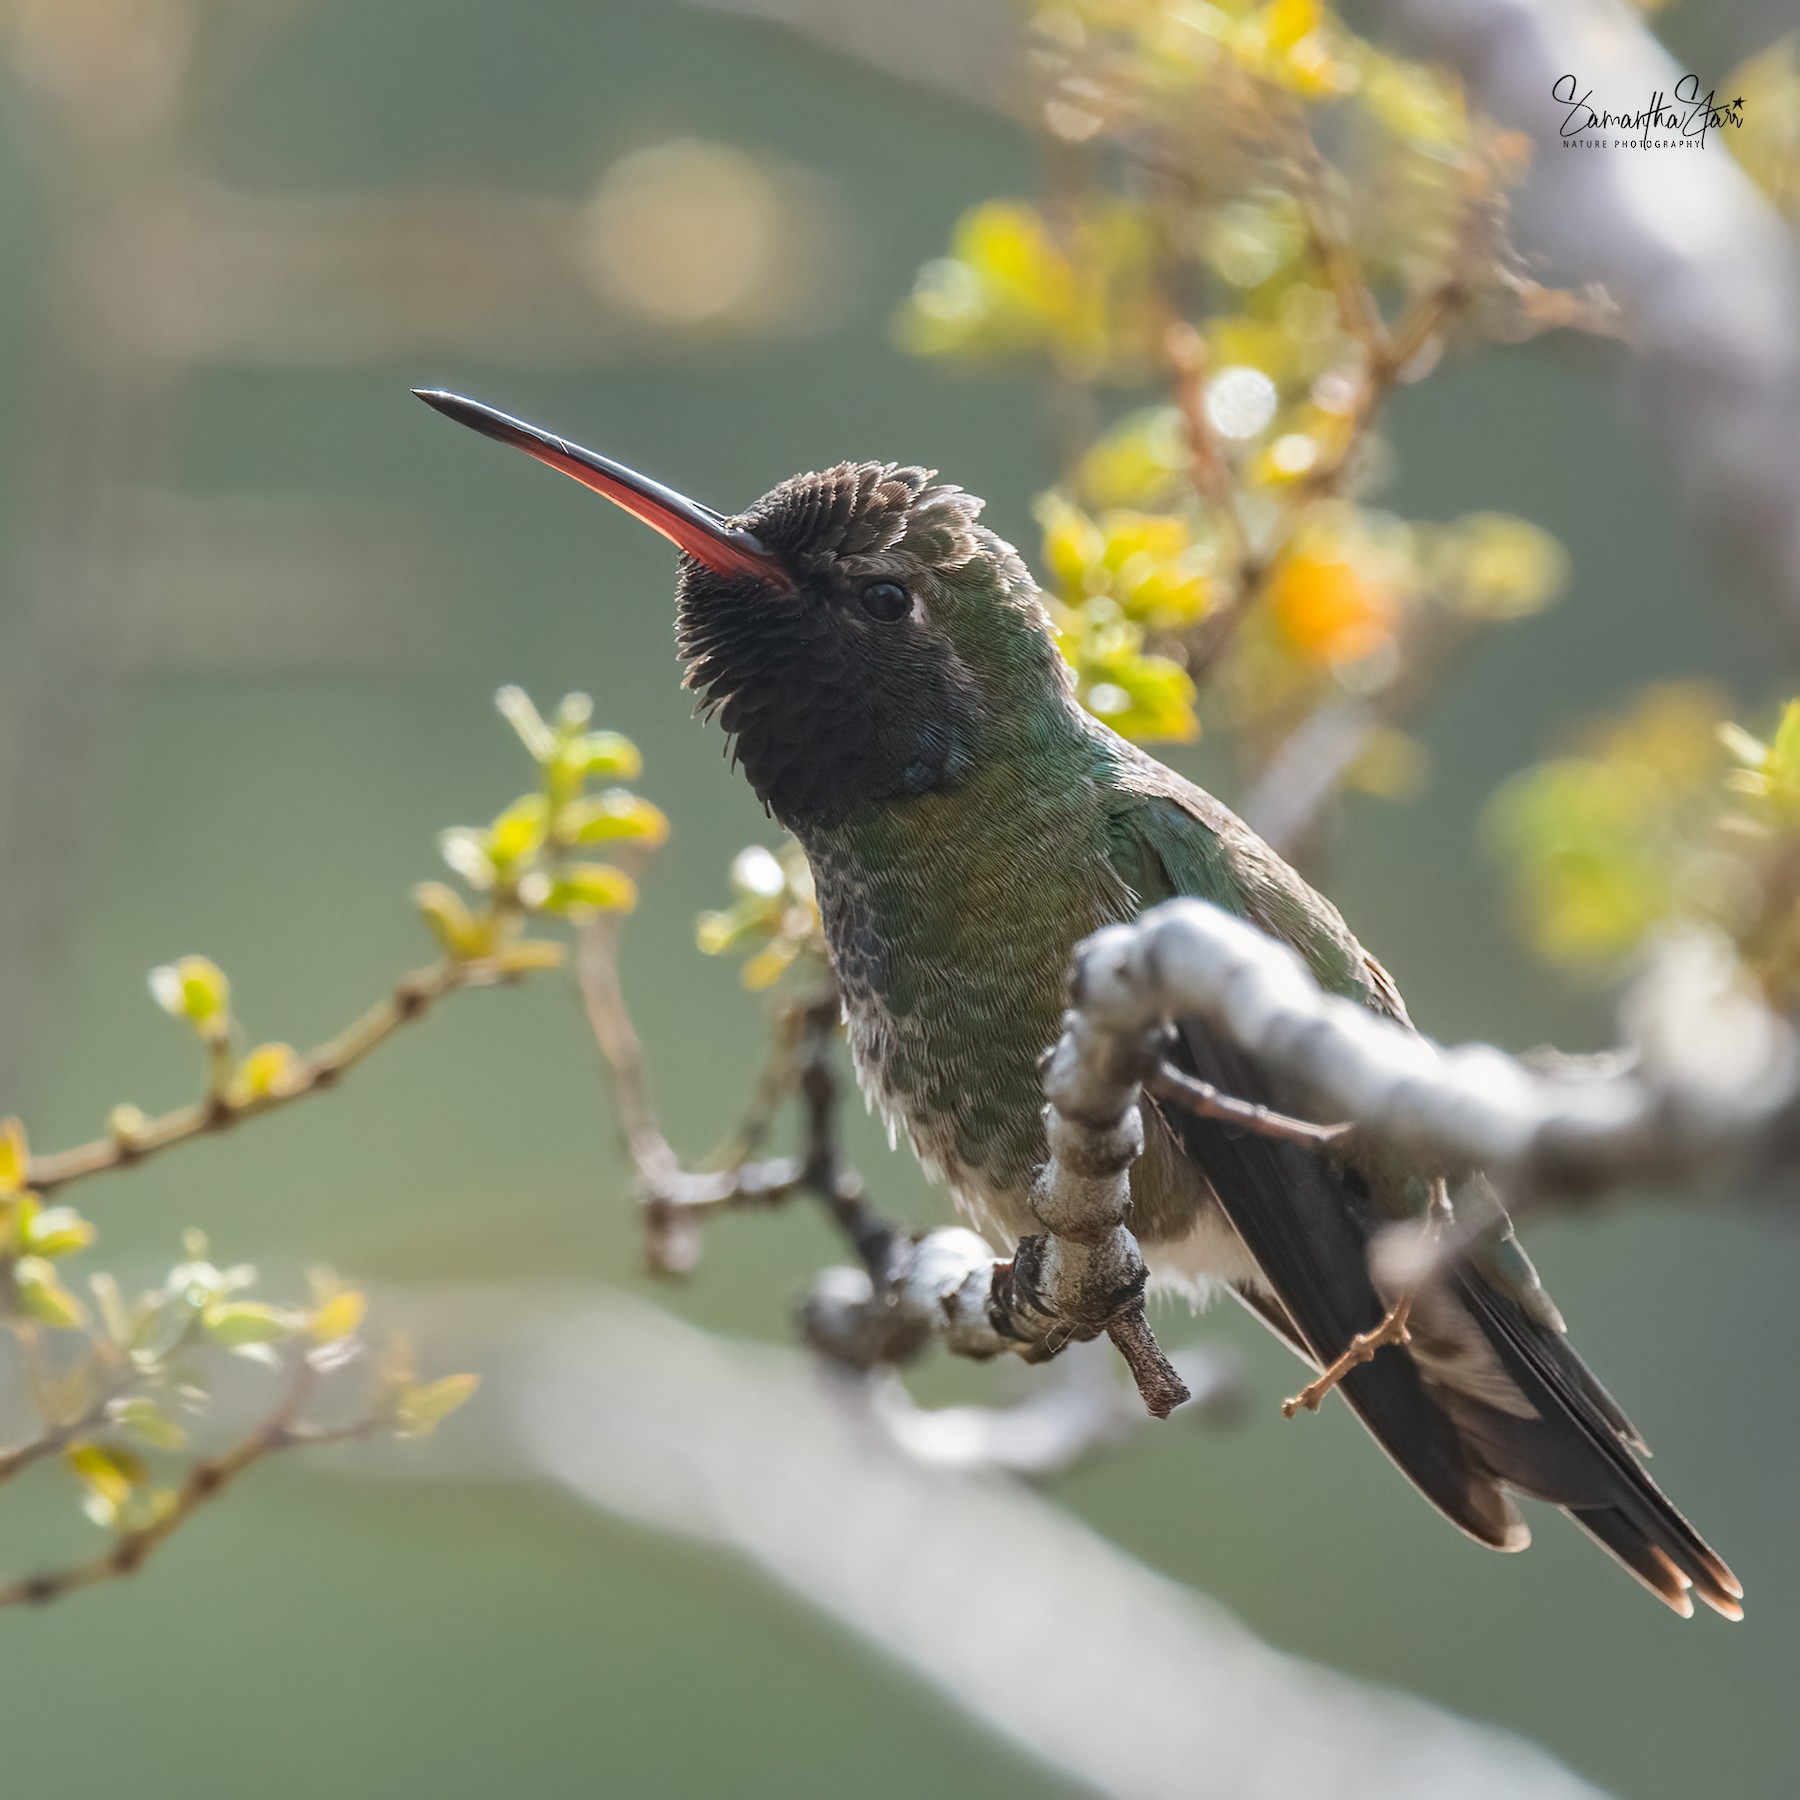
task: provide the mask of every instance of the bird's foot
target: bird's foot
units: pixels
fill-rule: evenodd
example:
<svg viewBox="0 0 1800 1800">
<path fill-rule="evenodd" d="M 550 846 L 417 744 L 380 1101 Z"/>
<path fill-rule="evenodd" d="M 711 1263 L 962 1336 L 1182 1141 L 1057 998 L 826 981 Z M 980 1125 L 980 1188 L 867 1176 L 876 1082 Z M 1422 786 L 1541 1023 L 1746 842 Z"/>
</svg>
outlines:
<svg viewBox="0 0 1800 1800">
<path fill-rule="evenodd" d="M 1377 1326 L 1354 1337 L 1346 1349 L 1297 1395 L 1283 1401 L 1281 1410 L 1285 1418 L 1292 1419 L 1302 1410 L 1316 1412 L 1324 1399 L 1354 1369 L 1372 1360 L 1379 1349 L 1389 1345 L 1406 1346 L 1410 1341 L 1408 1322 L 1414 1296 L 1409 1292 L 1397 1300 Z"/>
<path fill-rule="evenodd" d="M 1302 1410 L 1316 1413 L 1325 1397 L 1355 1369 L 1370 1361 L 1381 1348 L 1390 1345 L 1405 1347 L 1411 1340 L 1408 1324 L 1418 1287 L 1410 1284 L 1390 1305 L 1382 1320 L 1373 1328 L 1354 1337 L 1344 1351 L 1298 1394 L 1282 1403 L 1283 1416 L 1291 1420 Z M 1428 1207 L 1420 1235 L 1426 1249 L 1436 1244 L 1452 1218 L 1447 1182 L 1441 1176 L 1432 1181 Z"/>
</svg>

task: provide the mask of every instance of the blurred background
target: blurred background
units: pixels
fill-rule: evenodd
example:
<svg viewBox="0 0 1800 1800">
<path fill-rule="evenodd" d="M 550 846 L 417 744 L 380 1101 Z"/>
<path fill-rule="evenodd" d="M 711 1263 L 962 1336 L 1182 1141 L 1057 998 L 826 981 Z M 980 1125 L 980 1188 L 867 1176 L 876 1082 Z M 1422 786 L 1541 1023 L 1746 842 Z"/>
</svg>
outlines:
<svg viewBox="0 0 1800 1800">
<path fill-rule="evenodd" d="M 503 681 L 548 700 L 577 687 L 646 754 L 642 788 L 675 822 L 626 937 L 625 973 L 673 1139 L 697 1150 L 728 1125 L 764 1037 L 762 1003 L 692 939 L 739 845 L 776 838 L 676 685 L 667 548 L 575 488 L 433 419 L 407 389 L 451 386 L 568 434 L 732 510 L 792 471 L 854 457 L 922 462 L 987 498 L 994 528 L 1035 549 L 1031 500 L 1058 472 L 1041 386 L 1025 375 L 954 376 L 895 347 L 893 312 L 965 207 L 1039 184 L 1031 138 L 986 99 L 1011 53 L 1007 12 L 921 9 L 917 34 L 871 43 L 852 6 L 818 32 L 657 0 L 2 0 L 0 38 L 0 1100 L 45 1148 L 91 1136 L 115 1101 L 164 1108 L 191 1092 L 191 1051 L 145 995 L 146 970 L 192 950 L 218 959 L 253 1030 L 305 1045 L 331 1034 L 424 953 L 407 890 L 434 870 L 439 827 L 489 817 L 520 789 L 519 749 L 490 706 Z M 15 1791 L 33 1796 L 378 1793 L 1019 1795 L 1060 1791 L 1054 1778 L 730 1559 L 609 1520 L 548 1489 L 483 1482 L 390 1485 L 291 1462 L 259 1472 L 137 1579 L 5 1620 L 15 1671 L 0 1707 Z M 1527 1234 L 1581 1345 L 1657 1447 L 1656 1473 L 1747 1580 L 1748 1623 L 1675 1622 L 1551 1518 L 1523 1559 L 1482 1555 L 1417 1503 L 1341 1408 L 1284 1425 L 1292 1368 L 1249 1322 L 1217 1312 L 1190 1329 L 1241 1344 L 1252 1400 L 1238 1429 L 1151 1431 L 1056 1485 L 1057 1500 L 1149 1565 L 1218 1598 L 1272 1643 L 1519 1731 L 1620 1796 L 1789 1795 L 1800 1750 L 1790 1679 L 1800 1647 L 1792 1329 L 1800 1246 L 1787 1219 L 1662 1202 Z M 1557 534 L 1572 562 L 1565 601 L 1487 641 L 1417 723 L 1434 779 L 1410 805 L 1353 802 L 1325 883 L 1435 1036 L 1586 1048 L 1607 1040 L 1606 997 L 1530 960 L 1512 931 L 1474 820 L 1501 781 L 1655 678 L 1713 676 L 1758 703 L 1778 696 L 1776 633 L 1680 504 L 1658 440 L 1682 428 L 1627 397 L 1619 346 L 1557 337 L 1452 366 L 1393 404 L 1391 507 L 1411 517 L 1515 511 Z M 166 1254 L 183 1224 L 203 1224 L 221 1258 L 403 1281 L 571 1278 L 648 1287 L 591 1043 L 567 988 L 554 982 L 464 999 L 326 1099 L 148 1169 L 93 1201 L 115 1265 Z M 811 1213 L 725 1220 L 692 1284 L 656 1297 L 711 1330 L 785 1341 L 790 1297 L 837 1248 Z M 1724 5 L 1666 20 L 1678 60 L 1720 76 L 1774 35 L 1774 10 Z M 926 1224 L 944 1205 L 858 1115 L 854 1153 L 887 1211 Z M 7 1493 L 26 1565 L 75 1534 L 54 1475 Z M 1206 741 L 1171 758 L 1230 794 L 1231 771 Z M 937 1370 L 925 1387 L 974 1392 L 982 1378 Z"/>
</svg>

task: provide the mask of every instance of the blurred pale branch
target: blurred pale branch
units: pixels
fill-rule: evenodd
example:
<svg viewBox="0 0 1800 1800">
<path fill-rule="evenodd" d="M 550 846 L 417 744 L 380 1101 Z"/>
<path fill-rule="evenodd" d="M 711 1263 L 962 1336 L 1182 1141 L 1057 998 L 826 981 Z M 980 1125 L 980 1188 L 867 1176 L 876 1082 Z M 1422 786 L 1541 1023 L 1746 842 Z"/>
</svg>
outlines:
<svg viewBox="0 0 1800 1800">
<path fill-rule="evenodd" d="M 1680 429 L 1652 433 L 1723 553 L 1748 575 L 1775 619 L 1790 636 L 1800 624 L 1800 246 L 1717 133 L 1702 149 L 1650 154 L 1566 154 L 1557 138 L 1562 111 L 1550 99 L 1553 82 L 1575 68 L 1599 95 L 1638 96 L 1674 92 L 1683 73 L 1633 9 L 1600 0 L 1379 0 L 1372 16 L 1425 53 L 1451 64 L 1487 111 L 1538 140 L 1546 167 L 1521 201 L 1532 232 L 1570 280 L 1602 282 L 1622 307 L 1646 420 L 1680 420 Z M 1759 130 L 1780 131 L 1784 95 L 1778 86 L 1761 97 Z M 1731 75 L 1731 95 L 1746 91 L 1741 75 Z"/>
<path fill-rule="evenodd" d="M 544 1473 L 614 1515 L 730 1550 L 922 1679 L 938 1694 L 1064 1778 L 1124 1800 L 1291 1800 L 1296 1793 L 1357 1800 L 1598 1800 L 1598 1792 L 1526 1742 L 1272 1650 L 1219 1607 L 1157 1575 L 1020 1482 L 994 1478 L 1006 1457 L 945 1448 L 946 1435 L 988 1437 L 997 1422 L 930 1414 L 916 1443 L 883 1419 L 883 1389 L 847 1381 L 782 1350 L 723 1341 L 623 1296 L 458 1290 L 384 1296 L 438 1355 L 482 1360 L 494 1373 L 463 1428 L 424 1455 L 357 1465 L 398 1475 Z M 1177 1352 L 1191 1382 L 1212 1386 L 1210 1366 Z"/>
</svg>

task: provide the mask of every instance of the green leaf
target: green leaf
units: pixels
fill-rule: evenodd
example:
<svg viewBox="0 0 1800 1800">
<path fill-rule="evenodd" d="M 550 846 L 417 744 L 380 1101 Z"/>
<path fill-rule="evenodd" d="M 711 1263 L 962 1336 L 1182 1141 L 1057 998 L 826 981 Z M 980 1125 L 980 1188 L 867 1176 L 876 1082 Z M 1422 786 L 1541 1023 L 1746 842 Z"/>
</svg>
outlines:
<svg viewBox="0 0 1800 1800">
<path fill-rule="evenodd" d="M 585 734 L 574 747 L 579 754 L 583 771 L 589 779 L 635 780 L 642 774 L 643 760 L 640 752 L 630 740 L 617 732 L 601 731 Z"/>
<path fill-rule="evenodd" d="M 110 1109 L 106 1121 L 107 1134 L 115 1141 L 127 1147 L 138 1143 L 151 1128 L 152 1120 L 138 1107 L 129 1103 L 122 1103 Z"/>
<path fill-rule="evenodd" d="M 523 689 L 515 685 L 507 685 L 499 689 L 495 697 L 496 707 L 512 726 L 530 755 L 540 764 L 547 763 L 557 750 L 557 738 Z"/>
<path fill-rule="evenodd" d="M 296 1066 L 297 1058 L 292 1046 L 279 1042 L 271 1042 L 257 1047 L 244 1058 L 231 1082 L 229 1096 L 234 1105 L 243 1105 L 268 1098 L 279 1090 Z"/>
<path fill-rule="evenodd" d="M 367 1297 L 359 1291 L 347 1288 L 337 1292 L 323 1302 L 314 1314 L 309 1328 L 311 1337 L 318 1343 L 331 1343 L 353 1336 L 359 1329 L 366 1313 Z"/>
<path fill-rule="evenodd" d="M 591 697 L 584 692 L 576 691 L 565 695 L 558 705 L 554 723 L 556 734 L 564 742 L 572 741 L 585 731 L 592 718 L 593 704 Z"/>
<path fill-rule="evenodd" d="M 636 887 L 630 878 L 618 869 L 602 864 L 577 863 L 563 866 L 551 884 L 542 904 L 544 910 L 559 914 L 580 914 L 588 912 L 629 910 L 636 902 Z"/>
<path fill-rule="evenodd" d="M 178 1453 L 187 1447 L 188 1437 L 184 1429 L 166 1415 L 155 1402 L 146 1396 L 136 1396 L 115 1402 L 109 1410 L 110 1416 L 121 1429 L 151 1448 Z"/>
<path fill-rule="evenodd" d="M 79 1329 L 87 1325 L 88 1315 L 80 1300 L 61 1284 L 50 1262 L 39 1256 L 24 1256 L 14 1264 L 12 1272 L 16 1302 L 21 1315 L 56 1329 Z"/>
<path fill-rule="evenodd" d="M 473 888 L 483 892 L 494 885 L 496 866 L 490 850 L 490 838 L 487 832 L 475 828 L 454 827 L 439 834 L 440 852 L 447 865 Z"/>
<path fill-rule="evenodd" d="M 427 1435 L 444 1419 L 471 1398 L 480 1385 L 480 1377 L 473 1374 L 459 1374 L 445 1377 L 430 1383 L 404 1389 L 395 1402 L 396 1431 L 403 1437 L 420 1437 Z"/>
<path fill-rule="evenodd" d="M 567 958 L 564 946 L 553 941 L 540 939 L 519 939 L 497 952 L 493 959 L 499 970 L 508 975 L 525 975 L 559 969 Z"/>
<path fill-rule="evenodd" d="M 728 909 L 702 912 L 697 920 L 696 941 L 701 953 L 711 956 L 726 954 L 749 944 L 772 931 L 778 920 L 778 910 L 765 901 L 744 901 Z"/>
<path fill-rule="evenodd" d="M 189 1019 L 206 1037 L 220 1035 L 229 1019 L 230 991 L 228 980 L 216 964 L 201 956 L 187 956 L 170 965 L 154 968 L 149 978 L 150 989 L 158 1004 L 172 1016 Z"/>
<path fill-rule="evenodd" d="M 1567 554 L 1555 537 L 1522 519 L 1494 512 L 1468 515 L 1446 530 L 1438 544 L 1439 573 L 1458 589 L 1457 603 L 1465 613 L 1490 621 L 1517 619 L 1544 609 L 1566 585 L 1569 569 Z"/>
<path fill-rule="evenodd" d="M 89 1248 L 98 1236 L 96 1227 L 70 1207 L 58 1206 L 39 1211 L 22 1226 L 21 1237 L 27 1250 L 47 1260 Z"/>
<path fill-rule="evenodd" d="M 496 954 L 492 961 L 504 976 L 539 976 L 552 968 L 560 968 L 569 958 L 569 952 L 547 938 L 521 938 Z"/>
<path fill-rule="evenodd" d="M 22 1122 L 16 1117 L 11 1117 L 0 1123 L 0 1199 L 21 1192 L 25 1186 L 29 1164 L 29 1147 Z"/>
<path fill-rule="evenodd" d="M 474 915 L 456 892 L 441 882 L 430 881 L 418 884 L 413 890 L 413 901 L 448 959 L 460 962 L 480 959 L 491 953 L 494 940 L 492 921 Z"/>
<path fill-rule="evenodd" d="M 97 1523 L 111 1527 L 131 1498 L 134 1490 L 149 1483 L 150 1473 L 142 1458 L 125 1447 L 83 1439 L 70 1445 L 64 1454 L 65 1462 L 85 1491 L 84 1503 Z"/>
<path fill-rule="evenodd" d="M 1158 406 L 1128 415 L 1092 445 L 1083 456 L 1079 469 L 1079 488 L 1089 503 L 1100 508 L 1162 506 L 1176 497 L 1186 477 L 1190 454 L 1181 413 L 1173 406 Z M 1079 548 L 1099 553 L 1092 539 L 1085 539 Z"/>
<path fill-rule="evenodd" d="M 574 802 L 564 808 L 558 819 L 560 833 L 567 843 L 587 845 L 618 841 L 660 845 L 669 837 L 669 821 L 662 811 L 650 802 L 619 788 L 593 798 Z"/>
<path fill-rule="evenodd" d="M 1765 768 L 1771 791 L 1788 801 L 1800 796 L 1800 700 L 1790 700 L 1786 704 L 1770 746 Z"/>
<path fill-rule="evenodd" d="M 530 794 L 516 801 L 495 819 L 487 834 L 486 853 L 496 871 L 505 873 L 536 854 L 544 842 L 548 810 L 547 802 L 543 794 Z"/>
<path fill-rule="evenodd" d="M 549 794 L 557 809 L 577 800 L 589 781 L 597 779 L 635 780 L 642 770 L 642 757 L 632 742 L 614 732 L 580 733 L 566 734 L 549 771 Z"/>
<path fill-rule="evenodd" d="M 208 1305 L 202 1314 L 201 1325 L 207 1336 L 215 1343 L 228 1348 L 276 1342 L 291 1335 L 295 1327 L 293 1316 L 284 1310 L 264 1303 L 249 1301 L 228 1301 Z"/>
</svg>

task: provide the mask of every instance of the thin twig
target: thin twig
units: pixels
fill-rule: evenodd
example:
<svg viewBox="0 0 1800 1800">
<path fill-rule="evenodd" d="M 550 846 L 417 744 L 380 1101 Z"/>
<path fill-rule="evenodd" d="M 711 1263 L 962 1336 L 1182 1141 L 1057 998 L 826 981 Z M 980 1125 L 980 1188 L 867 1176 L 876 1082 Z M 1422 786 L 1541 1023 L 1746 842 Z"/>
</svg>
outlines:
<svg viewBox="0 0 1800 1800">
<path fill-rule="evenodd" d="M 575 965 L 583 1006 L 605 1065 L 645 1219 L 649 1266 L 659 1274 L 686 1274 L 697 1264 L 705 1219 L 722 1210 L 777 1205 L 799 1192 L 810 1192 L 822 1200 L 877 1285 L 885 1284 L 897 1230 L 868 1207 L 863 1179 L 843 1159 L 837 1128 L 838 1085 L 833 1060 L 840 1010 L 835 984 L 790 1010 L 777 1022 L 777 1043 L 761 1076 L 747 1118 L 728 1145 L 739 1158 L 718 1169 L 690 1170 L 683 1165 L 660 1126 L 641 1043 L 625 999 L 618 966 L 619 917 L 603 914 L 582 930 Z M 797 1089 L 805 1106 L 804 1146 L 800 1155 L 750 1163 L 741 1158 L 764 1135 L 776 1106 Z M 797 1019 L 801 1049 L 796 1066 L 790 1036 Z"/>
<path fill-rule="evenodd" d="M 1335 227 L 1330 190 L 1333 171 L 1297 110 L 1277 105 L 1274 109 L 1284 128 L 1285 144 L 1296 179 L 1294 191 L 1308 236 L 1347 333 L 1362 346 L 1371 364 L 1379 364 L 1391 354 L 1389 331 L 1352 246 Z"/>
<path fill-rule="evenodd" d="M 1265 1106 L 1229 1096 L 1214 1086 L 1165 1063 L 1143 1083 L 1148 1093 L 1173 1102 L 1196 1115 L 1234 1124 L 1261 1135 L 1314 1147 L 1337 1142 L 1355 1129 L 1351 1123 L 1320 1124 L 1281 1114 Z"/>
<path fill-rule="evenodd" d="M 152 1554 L 206 1504 L 215 1499 L 253 1464 L 288 1449 L 351 1441 L 374 1434 L 386 1421 L 372 1417 L 339 1427 L 309 1430 L 294 1423 L 312 1385 L 315 1371 L 303 1357 L 287 1394 L 278 1409 L 237 1446 L 219 1455 L 194 1462 L 165 1508 L 149 1523 L 121 1533 L 109 1549 L 83 1562 L 21 1579 L 0 1588 L 0 1607 L 47 1604 L 85 1587 L 134 1574 Z"/>
<path fill-rule="evenodd" d="M 805 1010 L 805 1050 L 799 1083 L 806 1109 L 806 1152 L 801 1184 L 822 1200 L 855 1250 L 878 1290 L 886 1287 L 894 1247 L 901 1233 L 870 1208 L 861 1176 L 843 1160 L 837 1125 L 838 1079 L 833 1059 L 841 1007 L 836 986 L 810 1003 Z"/>
<path fill-rule="evenodd" d="M 132 1386 L 136 1378 L 136 1371 L 127 1367 L 114 1377 L 79 1414 L 58 1424 L 47 1424 L 38 1434 L 0 1450 L 0 1484 L 10 1480 L 27 1468 L 62 1451 L 75 1441 L 91 1432 L 105 1419 L 109 1406 Z"/>
<path fill-rule="evenodd" d="M 297 1061 L 269 1091 L 239 1099 L 222 1092 L 159 1116 L 128 1135 L 114 1134 L 68 1150 L 31 1158 L 25 1177 L 26 1186 L 42 1194 L 95 1175 L 136 1163 L 185 1142 L 223 1130 L 328 1088 L 403 1026 L 418 1020 L 439 1000 L 463 989 L 519 980 L 522 972 L 496 959 L 441 962 L 407 976 L 346 1030 Z"/>
<path fill-rule="evenodd" d="M 709 1166 L 722 1169 L 741 1169 L 763 1144 L 780 1109 L 795 1091 L 799 1076 L 795 1051 L 805 1031 L 802 1009 L 789 1006 L 779 1011 L 772 1030 L 771 1045 L 742 1118 L 721 1146 L 706 1159 Z"/>
<path fill-rule="evenodd" d="M 1303 124 L 1293 124 L 1289 148 L 1299 171 L 1302 214 L 1316 257 L 1336 299 L 1345 330 L 1361 346 L 1363 376 L 1340 443 L 1292 485 L 1278 528 L 1257 547 L 1246 525 L 1225 463 L 1204 412 L 1204 349 L 1197 333 L 1177 327 L 1165 335 L 1165 349 L 1174 379 L 1174 396 L 1187 439 L 1191 477 L 1199 498 L 1229 523 L 1237 543 L 1237 561 L 1227 602 L 1204 618 L 1191 634 L 1187 662 L 1189 674 L 1200 684 L 1222 663 L 1273 570 L 1296 539 L 1312 503 L 1333 492 L 1353 462 L 1396 382 L 1467 297 L 1467 270 L 1475 243 L 1477 219 L 1486 219 L 1475 192 L 1467 195 L 1452 262 L 1443 279 L 1413 303 L 1390 329 L 1353 250 L 1331 221 L 1328 195 L 1329 167 Z"/>
</svg>

